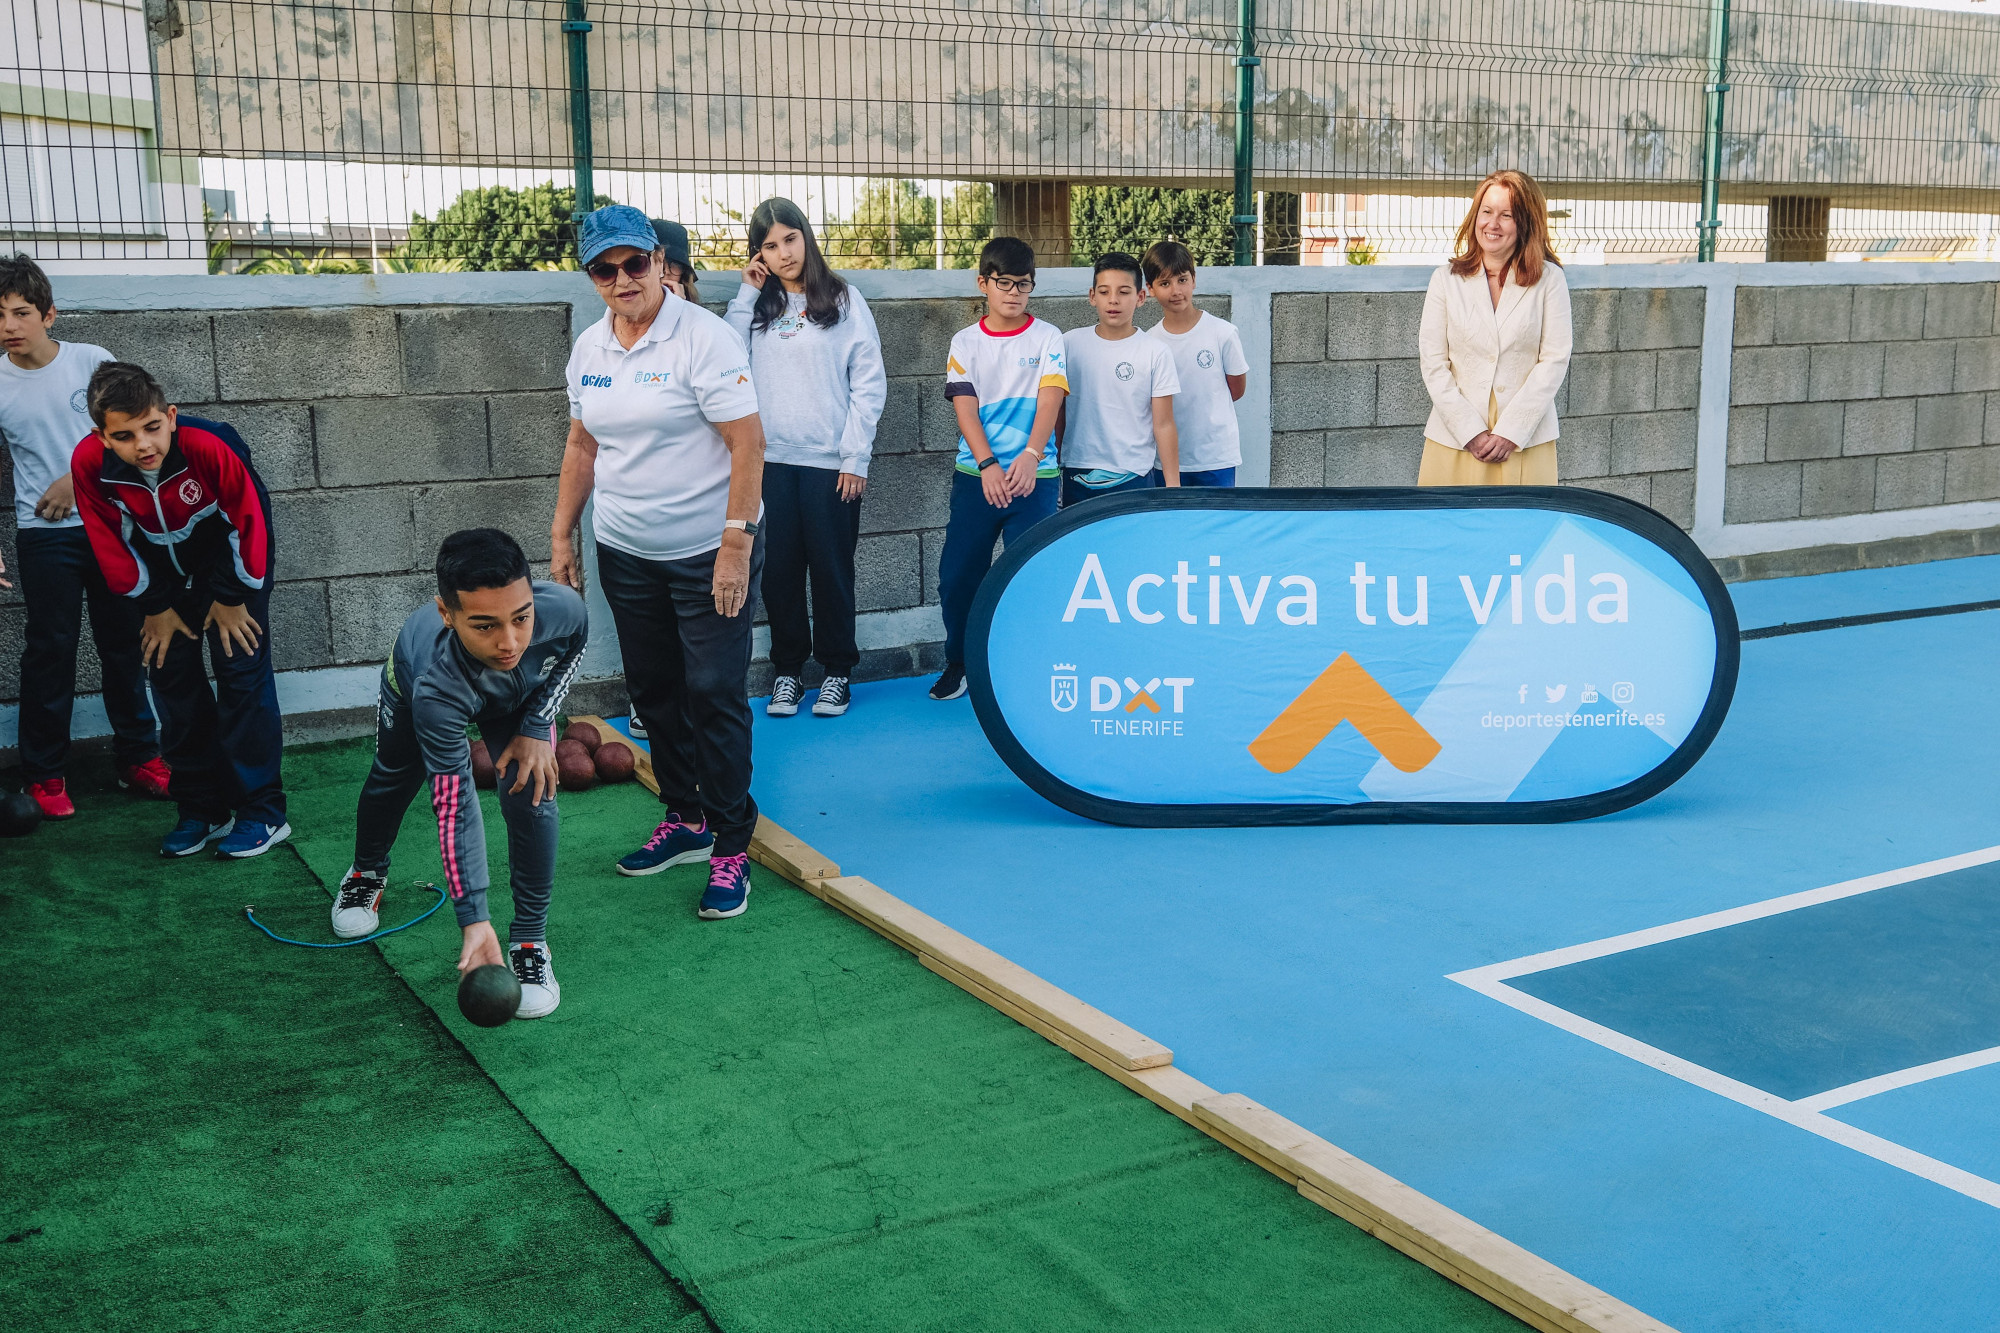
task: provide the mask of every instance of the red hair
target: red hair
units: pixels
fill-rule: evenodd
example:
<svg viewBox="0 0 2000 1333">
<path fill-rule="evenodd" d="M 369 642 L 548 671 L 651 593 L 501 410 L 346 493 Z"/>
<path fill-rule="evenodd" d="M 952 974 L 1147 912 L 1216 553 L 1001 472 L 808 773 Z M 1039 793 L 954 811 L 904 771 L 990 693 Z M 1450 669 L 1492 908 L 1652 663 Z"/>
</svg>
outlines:
<svg viewBox="0 0 2000 1333">
<path fill-rule="evenodd" d="M 1491 173 L 1478 186 L 1469 209 L 1456 234 L 1450 270 L 1455 276 L 1468 277 L 1483 265 L 1483 255 L 1475 235 L 1476 218 L 1487 191 L 1497 185 L 1507 190 L 1516 227 L 1516 244 L 1506 266 L 1514 270 L 1519 285 L 1530 289 L 1541 279 L 1544 263 L 1562 264 L 1554 253 L 1549 231 L 1547 200 L 1540 186 L 1525 173 L 1515 170 L 1502 170 Z"/>
</svg>

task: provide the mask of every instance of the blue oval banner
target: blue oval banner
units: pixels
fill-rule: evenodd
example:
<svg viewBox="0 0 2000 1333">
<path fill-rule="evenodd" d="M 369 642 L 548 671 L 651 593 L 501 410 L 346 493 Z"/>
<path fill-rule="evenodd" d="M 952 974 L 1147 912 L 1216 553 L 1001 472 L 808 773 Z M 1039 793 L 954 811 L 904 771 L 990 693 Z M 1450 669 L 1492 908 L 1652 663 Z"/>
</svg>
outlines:
<svg viewBox="0 0 2000 1333">
<path fill-rule="evenodd" d="M 1696 762 L 1723 722 L 1739 666 L 1736 614 L 1724 585 L 1691 539 L 1654 511 L 1614 496 L 1568 488 L 1334 490 L 1161 489 L 1104 497 L 1064 510 L 1007 551 L 984 581 L 969 623 L 968 669 L 977 716 L 996 751 L 1027 785 L 1064 808 L 1106 822 L 1155 826 L 1376 821 L 1497 822 L 1575 819 L 1623 809 L 1664 789 Z"/>
</svg>

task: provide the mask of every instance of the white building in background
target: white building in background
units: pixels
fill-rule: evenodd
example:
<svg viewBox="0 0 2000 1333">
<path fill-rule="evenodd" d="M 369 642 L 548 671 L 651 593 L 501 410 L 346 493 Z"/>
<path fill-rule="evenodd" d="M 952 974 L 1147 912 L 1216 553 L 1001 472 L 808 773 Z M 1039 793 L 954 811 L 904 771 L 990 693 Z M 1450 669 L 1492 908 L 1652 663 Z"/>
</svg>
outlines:
<svg viewBox="0 0 2000 1333">
<path fill-rule="evenodd" d="M 8 0 L 0 31 L 0 246 L 29 253 L 53 272 L 201 273 L 207 269 L 201 192 L 196 161 L 158 152 L 158 124 L 144 0 Z M 154 0 L 151 18 L 158 24 L 178 26 L 178 6 L 169 0 Z"/>
</svg>

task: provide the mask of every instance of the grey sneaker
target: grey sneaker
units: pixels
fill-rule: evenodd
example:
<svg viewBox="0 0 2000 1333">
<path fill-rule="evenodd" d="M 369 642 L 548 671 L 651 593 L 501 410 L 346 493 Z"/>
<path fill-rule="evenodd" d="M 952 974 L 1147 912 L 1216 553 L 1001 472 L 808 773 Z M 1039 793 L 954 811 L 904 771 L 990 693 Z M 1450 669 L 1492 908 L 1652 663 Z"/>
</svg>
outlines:
<svg viewBox="0 0 2000 1333">
<path fill-rule="evenodd" d="M 849 678 L 842 676 L 828 676 L 820 688 L 817 700 L 812 709 L 814 716 L 833 717 L 842 715 L 848 710 L 851 701 L 850 697 Z"/>
<path fill-rule="evenodd" d="M 802 680 L 795 676 L 780 676 L 775 679 L 766 711 L 769 716 L 786 717 L 796 715 L 803 692 Z"/>
</svg>

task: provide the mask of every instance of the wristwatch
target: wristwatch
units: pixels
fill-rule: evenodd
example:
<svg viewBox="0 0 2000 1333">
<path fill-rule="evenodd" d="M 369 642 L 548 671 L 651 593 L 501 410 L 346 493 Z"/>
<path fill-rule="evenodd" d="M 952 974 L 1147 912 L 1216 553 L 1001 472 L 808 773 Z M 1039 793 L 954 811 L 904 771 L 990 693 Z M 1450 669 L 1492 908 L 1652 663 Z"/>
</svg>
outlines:
<svg viewBox="0 0 2000 1333">
<path fill-rule="evenodd" d="M 994 467 L 1001 466 L 996 456 L 989 454 L 985 459 L 977 460 L 978 468 L 982 471 L 989 467 Z"/>
<path fill-rule="evenodd" d="M 759 526 L 756 522 L 740 519 L 725 519 L 724 526 L 725 530 L 733 529 L 742 531 L 746 536 L 754 537 L 759 530 Z"/>
</svg>

